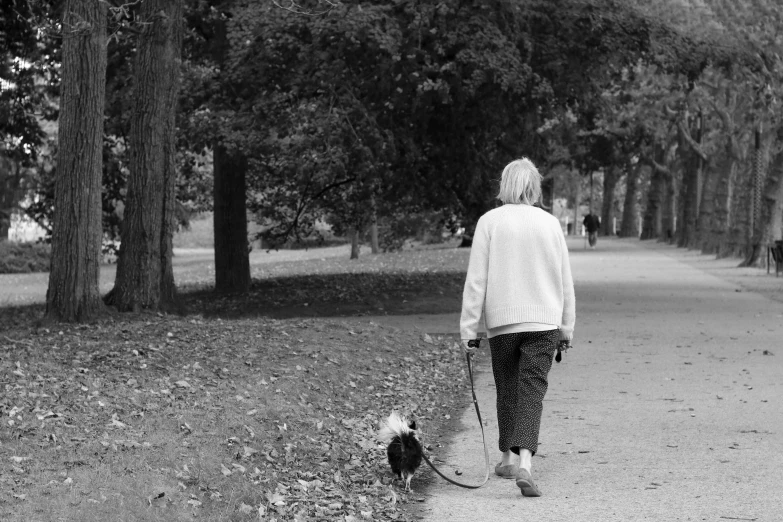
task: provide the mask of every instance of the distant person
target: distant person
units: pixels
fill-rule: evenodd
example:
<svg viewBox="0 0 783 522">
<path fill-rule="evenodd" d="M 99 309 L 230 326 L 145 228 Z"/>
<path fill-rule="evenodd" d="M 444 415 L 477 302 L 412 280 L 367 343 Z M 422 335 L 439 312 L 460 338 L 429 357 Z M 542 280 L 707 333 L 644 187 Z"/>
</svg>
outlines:
<svg viewBox="0 0 783 522">
<path fill-rule="evenodd" d="M 531 460 L 537 451 L 543 399 L 548 388 L 547 377 L 557 350 L 564 351 L 570 347 L 575 321 L 575 298 L 568 252 L 559 219 L 534 205 L 541 196 L 541 176 L 533 163 L 525 158 L 507 164 L 502 174 L 498 198 L 504 205 L 489 211 L 480 218 L 475 229 L 463 295 L 460 331 L 464 351 L 471 353 L 477 345 L 477 335 L 482 313 L 487 327 L 496 390 L 501 462 L 496 465 L 494 473 L 504 478 L 514 479 L 523 496 L 536 497 L 541 494 L 531 475 Z"/>
<path fill-rule="evenodd" d="M 588 241 L 591 249 L 594 249 L 597 242 L 597 234 L 599 229 L 601 225 L 600 220 L 597 216 L 589 212 L 584 218 L 583 223 L 588 233 Z"/>
</svg>

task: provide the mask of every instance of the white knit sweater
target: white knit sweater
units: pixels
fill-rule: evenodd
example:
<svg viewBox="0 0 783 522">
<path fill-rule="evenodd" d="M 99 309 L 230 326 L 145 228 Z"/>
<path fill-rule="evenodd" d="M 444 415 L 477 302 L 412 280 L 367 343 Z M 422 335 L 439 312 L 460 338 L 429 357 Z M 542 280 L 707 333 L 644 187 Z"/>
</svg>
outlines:
<svg viewBox="0 0 783 522">
<path fill-rule="evenodd" d="M 507 204 L 488 212 L 479 219 L 473 239 L 468 270 L 464 288 L 460 329 L 461 339 L 476 339 L 483 310 L 486 327 L 491 329 L 510 324 L 530 322 L 550 324 L 561 329 L 560 339 L 572 339 L 575 321 L 575 299 L 568 251 L 559 221 L 544 210 L 524 204 Z"/>
</svg>

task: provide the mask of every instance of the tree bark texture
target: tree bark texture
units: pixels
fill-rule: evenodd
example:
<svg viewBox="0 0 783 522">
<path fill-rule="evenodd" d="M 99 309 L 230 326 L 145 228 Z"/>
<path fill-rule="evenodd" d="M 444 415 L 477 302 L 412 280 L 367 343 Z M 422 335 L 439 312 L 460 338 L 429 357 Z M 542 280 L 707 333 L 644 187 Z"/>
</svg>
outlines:
<svg viewBox="0 0 783 522">
<path fill-rule="evenodd" d="M 676 183 L 674 176 L 670 176 L 664 179 L 663 194 L 663 200 L 661 218 L 661 234 L 659 240 L 672 244 L 675 239 L 677 231 L 676 221 L 677 209 L 677 195 L 675 187 Z"/>
<path fill-rule="evenodd" d="M 780 204 L 783 199 L 783 151 L 778 151 L 767 169 L 764 164 L 760 167 L 767 172 L 760 195 L 760 202 L 757 214 L 757 223 L 754 230 L 751 248 L 743 266 L 752 266 L 766 263 L 765 248 L 775 240 L 779 238 L 783 220 L 783 213 L 780 208 Z M 776 145 L 783 143 L 783 126 L 778 132 Z"/>
<path fill-rule="evenodd" d="M 99 291 L 99 275 L 102 234 L 102 210 L 101 206 L 103 123 L 107 59 L 106 4 L 98 0 L 66 0 L 63 11 L 62 34 L 62 54 L 57 168 L 52 235 L 51 267 L 46 300 L 46 319 L 67 321 L 85 321 L 96 315 L 103 308 Z"/>
<path fill-rule="evenodd" d="M 616 186 L 621 177 L 622 170 L 617 167 L 610 167 L 604 171 L 603 188 L 603 195 L 601 215 L 601 226 L 603 235 L 607 236 L 612 235 L 612 226 L 614 215 L 614 194 Z"/>
<path fill-rule="evenodd" d="M 748 247 L 748 231 L 751 226 L 751 217 L 752 209 L 750 203 L 752 195 L 752 186 L 750 181 L 752 176 L 752 169 L 751 165 L 753 154 L 752 149 L 747 160 L 737 167 L 736 178 L 732 188 L 732 194 L 730 206 L 730 215 L 728 221 L 728 237 L 722 248 L 721 257 L 745 257 Z"/>
<path fill-rule="evenodd" d="M 216 274 L 215 291 L 221 293 L 241 293 L 249 290 L 251 280 L 249 262 L 247 213 L 246 206 L 246 182 L 247 160 L 234 152 L 229 152 L 221 144 L 215 144 L 213 152 L 214 178 L 214 207 L 213 218 L 215 249 L 215 270 Z"/>
<path fill-rule="evenodd" d="M 714 254 L 717 250 L 717 245 L 712 235 L 712 231 L 714 227 L 713 222 L 715 211 L 715 200 L 719 175 L 711 169 L 706 167 L 702 169 L 703 174 L 702 178 L 703 182 L 701 193 L 701 200 L 699 207 L 696 225 L 696 232 L 698 240 L 698 246 L 703 254 Z"/>
<path fill-rule="evenodd" d="M 350 259 L 358 259 L 360 254 L 359 235 L 359 230 L 355 228 L 350 231 L 351 239 L 351 250 Z"/>
<path fill-rule="evenodd" d="M 738 160 L 733 158 L 724 169 L 720 171 L 717 183 L 716 194 L 715 213 L 713 221 L 713 228 L 711 234 L 717 246 L 716 255 L 719 259 L 728 256 L 728 247 L 730 240 L 730 233 L 732 218 L 732 202 L 738 169 Z"/>
<path fill-rule="evenodd" d="M 762 252 L 762 244 L 765 238 L 768 215 L 765 215 L 766 207 L 765 200 L 765 181 L 767 171 L 766 166 L 766 149 L 761 142 L 761 132 L 760 127 L 755 131 L 754 146 L 754 157 L 751 178 L 751 187 L 749 200 L 750 204 L 748 235 L 745 260 L 739 266 L 755 266 L 763 259 Z"/>
<path fill-rule="evenodd" d="M 174 121 L 179 84 L 183 30 L 183 0 L 147 0 L 141 4 L 140 17 L 142 21 L 134 64 L 134 88 L 130 135 L 130 173 L 113 301 L 121 311 L 166 308 L 174 304 L 175 293 L 171 260 L 171 243 L 175 221 Z"/>
<path fill-rule="evenodd" d="M 628 165 L 626 180 L 626 191 L 619 235 L 622 237 L 639 237 L 638 208 L 637 200 L 639 179 L 642 171 L 642 165 L 638 164 L 634 166 Z"/>
<path fill-rule="evenodd" d="M 732 219 L 731 209 L 738 163 L 741 159 L 741 150 L 739 144 L 735 122 L 729 110 L 715 103 L 714 107 L 722 122 L 725 142 L 724 150 L 717 161 L 714 176 L 714 194 L 711 200 L 711 208 L 709 201 L 703 201 L 702 212 L 707 213 L 706 225 L 707 229 L 701 228 L 703 234 L 702 249 L 703 253 L 714 253 L 718 257 L 724 257 L 730 237 L 729 230 Z M 737 98 L 734 92 L 727 90 L 725 107 L 737 108 Z"/>
<path fill-rule="evenodd" d="M 697 222 L 700 202 L 699 198 L 701 190 L 699 185 L 702 176 L 701 172 L 704 158 L 700 156 L 701 152 L 699 148 L 700 140 L 700 129 L 696 129 L 697 135 L 695 141 L 691 136 L 690 130 L 686 128 L 685 121 L 678 123 L 680 144 L 678 151 L 681 155 L 683 168 L 680 198 L 677 240 L 677 247 L 694 248 L 698 246 Z"/>
<path fill-rule="evenodd" d="M 371 200 L 371 221 L 370 230 L 371 252 L 373 254 L 378 254 L 380 250 L 379 247 L 378 233 L 377 214 L 377 207 L 374 195 Z"/>
<path fill-rule="evenodd" d="M 666 180 L 672 174 L 663 166 L 665 150 L 661 146 L 656 146 L 654 160 L 652 163 L 652 172 L 650 180 L 650 184 L 647 195 L 647 202 L 643 216 L 642 229 L 640 237 L 641 240 L 655 239 L 663 239 L 663 203 L 665 196 Z"/>
</svg>

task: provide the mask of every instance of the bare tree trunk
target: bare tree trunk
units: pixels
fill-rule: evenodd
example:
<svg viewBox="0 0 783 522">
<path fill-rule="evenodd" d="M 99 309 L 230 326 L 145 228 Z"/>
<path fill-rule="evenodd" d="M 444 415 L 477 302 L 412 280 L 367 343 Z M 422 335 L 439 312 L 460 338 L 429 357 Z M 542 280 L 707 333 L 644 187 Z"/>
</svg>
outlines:
<svg viewBox="0 0 783 522">
<path fill-rule="evenodd" d="M 780 204 L 783 199 L 783 151 L 776 154 L 768 169 L 760 168 L 768 171 L 760 196 L 760 202 L 749 255 L 740 266 L 752 266 L 766 262 L 766 258 L 763 254 L 765 246 L 772 242 L 781 229 L 783 218 L 783 214 L 780 209 Z M 778 129 L 777 138 L 778 143 L 783 142 L 783 125 Z"/>
<path fill-rule="evenodd" d="M 752 172 L 752 182 L 750 219 L 749 236 L 747 244 L 746 256 L 740 266 L 754 266 L 762 259 L 761 252 L 766 230 L 765 216 L 763 214 L 765 210 L 764 193 L 765 164 L 764 149 L 761 144 L 761 131 L 760 127 L 755 130 L 753 167 Z"/>
<path fill-rule="evenodd" d="M 62 53 L 58 147 L 58 171 L 55 183 L 55 209 L 53 223 L 51 264 L 45 316 L 48 320 L 83 321 L 92 318 L 103 309 L 99 289 L 102 230 L 101 218 L 103 121 L 107 59 L 106 4 L 98 0 L 66 0 L 63 13 L 62 32 Z"/>
<path fill-rule="evenodd" d="M 178 298 L 173 271 L 173 237 L 178 224 L 176 193 L 177 170 L 176 163 L 176 108 L 168 111 L 168 118 L 165 124 L 164 134 L 163 211 L 162 219 L 160 255 L 161 275 L 161 285 L 160 302 L 164 307 L 174 306 L 176 311 L 183 311 L 178 308 L 181 303 Z M 178 89 L 179 82 L 177 78 L 176 87 L 169 90 L 170 97 L 169 101 L 173 107 L 177 107 Z M 178 69 L 181 58 L 181 39 L 180 44 L 176 45 L 177 56 L 176 61 Z"/>
<path fill-rule="evenodd" d="M 691 136 L 691 132 L 686 126 L 688 119 L 687 114 L 678 124 L 681 154 L 684 168 L 682 177 L 678 233 L 677 247 L 695 248 L 699 242 L 697 223 L 700 201 L 702 170 L 707 158 L 701 148 L 701 115 L 696 120 L 696 135 L 695 139 Z"/>
<path fill-rule="evenodd" d="M 142 21 L 134 64 L 135 83 L 130 135 L 130 172 L 115 286 L 110 300 L 120 311 L 167 308 L 172 305 L 175 294 L 171 264 L 171 237 L 174 231 L 175 185 L 174 158 L 174 119 L 179 83 L 181 48 L 183 33 L 183 0 L 147 0 L 141 4 L 140 17 Z"/>
<path fill-rule="evenodd" d="M 658 240 L 668 243 L 673 243 L 677 232 L 675 219 L 677 212 L 676 191 L 675 187 L 676 179 L 672 176 L 664 179 L 663 194 L 664 196 L 661 215 L 662 215 L 661 230 L 661 234 Z"/>
<path fill-rule="evenodd" d="M 730 208 L 730 213 L 727 220 L 728 226 L 728 233 L 720 257 L 745 257 L 748 250 L 748 231 L 751 227 L 751 216 L 752 210 L 750 202 L 752 195 L 752 188 L 751 183 L 753 170 L 749 161 L 745 161 L 735 169 L 736 177 L 731 185 Z M 748 156 L 753 157 L 752 149 Z"/>
<path fill-rule="evenodd" d="M 350 259 L 358 259 L 360 251 L 359 238 L 359 233 L 358 228 L 352 228 L 350 232 L 351 238 L 351 250 Z"/>
<path fill-rule="evenodd" d="M 699 244 L 702 254 L 712 254 L 716 253 L 718 247 L 717 243 L 714 239 L 712 232 L 714 227 L 713 223 L 715 211 L 715 201 L 719 174 L 704 168 L 703 185 L 696 227 Z"/>
<path fill-rule="evenodd" d="M 612 221 L 614 217 L 614 194 L 615 188 L 622 175 L 622 170 L 617 167 L 612 167 L 604 171 L 603 188 L 603 197 L 601 215 L 601 226 L 603 231 L 603 235 L 608 236 L 612 234 Z"/>
<path fill-rule="evenodd" d="M 621 224 L 619 234 L 622 237 L 639 237 L 638 208 L 637 198 L 638 192 L 638 183 L 642 167 L 641 163 L 634 166 L 629 165 L 627 169 L 626 186 L 626 191 L 624 204 Z"/>
<path fill-rule="evenodd" d="M 251 280 L 249 263 L 248 232 L 246 202 L 246 180 L 247 162 L 245 158 L 235 156 L 236 153 L 226 151 L 221 145 L 215 143 L 213 155 L 214 177 L 214 236 L 216 284 L 215 291 L 222 293 L 245 292 L 249 290 Z"/>
<path fill-rule="evenodd" d="M 665 174 L 657 168 L 653 167 L 650 183 L 647 196 L 647 203 L 644 211 L 640 240 L 656 239 L 660 238 L 662 231 L 662 201 L 664 198 Z"/>
<path fill-rule="evenodd" d="M 714 213 L 710 231 L 711 241 L 714 246 L 714 251 L 718 258 L 723 257 L 729 233 L 729 225 L 731 217 L 731 202 L 734 176 L 736 176 L 737 162 L 734 158 L 727 158 L 721 165 L 717 174 Z"/>
<path fill-rule="evenodd" d="M 725 108 L 713 103 L 715 109 L 722 121 L 725 138 L 725 147 L 722 160 L 717 165 L 715 175 L 715 193 L 712 199 L 712 217 L 708 224 L 709 230 L 702 229 L 707 237 L 707 244 L 702 246 L 702 252 L 714 253 L 719 257 L 725 257 L 730 236 L 730 225 L 732 221 L 732 201 L 737 171 L 737 164 L 741 157 L 741 153 L 736 133 L 736 125 L 727 107 L 736 107 L 737 101 L 736 93 L 727 88 Z"/>
<path fill-rule="evenodd" d="M 378 254 L 379 252 L 378 232 L 377 217 L 377 208 L 375 198 L 376 197 L 372 196 L 371 204 L 372 206 L 371 225 L 370 232 L 371 246 L 371 250 L 372 254 Z"/>
</svg>

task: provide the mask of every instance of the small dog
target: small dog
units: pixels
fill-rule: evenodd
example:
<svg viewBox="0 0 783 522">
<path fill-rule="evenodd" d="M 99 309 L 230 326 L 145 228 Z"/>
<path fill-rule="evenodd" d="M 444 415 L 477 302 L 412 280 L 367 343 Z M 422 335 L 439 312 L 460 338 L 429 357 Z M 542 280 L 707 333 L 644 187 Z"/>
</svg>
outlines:
<svg viewBox="0 0 783 522">
<path fill-rule="evenodd" d="M 410 482 L 415 472 L 421 464 L 423 451 L 415 421 L 409 421 L 395 412 L 392 412 L 378 434 L 382 441 L 388 443 L 387 450 L 388 461 L 394 474 L 405 481 L 405 491 L 410 491 Z"/>
</svg>

